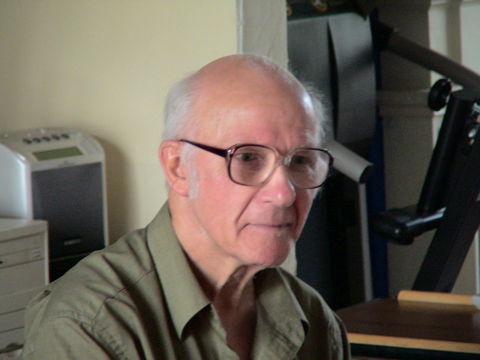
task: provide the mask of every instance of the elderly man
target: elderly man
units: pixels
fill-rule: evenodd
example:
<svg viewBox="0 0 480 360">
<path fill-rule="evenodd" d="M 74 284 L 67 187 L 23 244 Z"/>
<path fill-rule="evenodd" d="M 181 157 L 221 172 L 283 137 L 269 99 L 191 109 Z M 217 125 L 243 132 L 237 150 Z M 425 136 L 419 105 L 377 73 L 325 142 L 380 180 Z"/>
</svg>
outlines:
<svg viewBox="0 0 480 360">
<path fill-rule="evenodd" d="M 348 345 L 342 324 L 314 290 L 277 266 L 283 262 L 299 236 L 314 198 L 326 179 L 332 159 L 329 153 L 320 147 L 322 124 L 315 101 L 298 81 L 287 71 L 262 58 L 250 55 L 234 55 L 214 61 L 180 82 L 171 91 L 167 101 L 164 139 L 159 148 L 159 156 L 168 184 L 168 202 L 148 226 L 125 236 L 109 247 L 86 258 L 32 301 L 27 312 L 27 339 L 24 351 L 24 359 L 309 359 L 349 359 Z"/>
</svg>

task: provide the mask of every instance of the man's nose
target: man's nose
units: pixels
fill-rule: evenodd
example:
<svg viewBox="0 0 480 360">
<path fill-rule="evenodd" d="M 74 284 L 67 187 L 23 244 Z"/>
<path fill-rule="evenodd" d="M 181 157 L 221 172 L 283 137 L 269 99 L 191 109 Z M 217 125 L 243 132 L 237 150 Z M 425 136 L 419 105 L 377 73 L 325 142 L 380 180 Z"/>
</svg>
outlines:
<svg viewBox="0 0 480 360">
<path fill-rule="evenodd" d="M 271 202 L 278 206 L 284 207 L 288 207 L 292 205 L 296 198 L 296 189 L 290 180 L 288 176 L 288 172 L 286 167 L 282 165 L 276 167 L 274 171 L 268 180 L 263 186 L 262 190 L 262 194 L 264 201 Z"/>
</svg>

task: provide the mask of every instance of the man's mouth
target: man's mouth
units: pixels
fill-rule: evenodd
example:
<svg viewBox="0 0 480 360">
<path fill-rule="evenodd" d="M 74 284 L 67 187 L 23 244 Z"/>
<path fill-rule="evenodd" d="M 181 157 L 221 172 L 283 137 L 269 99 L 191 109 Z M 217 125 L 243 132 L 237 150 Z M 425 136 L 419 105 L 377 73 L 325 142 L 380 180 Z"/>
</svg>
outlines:
<svg viewBox="0 0 480 360">
<path fill-rule="evenodd" d="M 280 230 L 287 229 L 291 228 L 293 224 L 291 223 L 270 224 L 266 223 L 251 223 L 250 225 L 257 227 L 268 229 L 275 229 Z"/>
</svg>

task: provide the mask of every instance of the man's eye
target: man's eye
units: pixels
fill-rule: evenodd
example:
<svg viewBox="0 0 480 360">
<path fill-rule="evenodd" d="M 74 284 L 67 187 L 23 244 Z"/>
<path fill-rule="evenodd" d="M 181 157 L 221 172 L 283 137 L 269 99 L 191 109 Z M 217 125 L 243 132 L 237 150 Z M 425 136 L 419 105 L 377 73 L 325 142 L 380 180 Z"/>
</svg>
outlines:
<svg viewBox="0 0 480 360">
<path fill-rule="evenodd" d="M 260 158 L 258 154 L 250 153 L 239 153 L 241 154 L 236 154 L 235 157 L 238 161 L 239 160 L 243 162 L 247 162 L 258 161 L 260 160 Z"/>
<path fill-rule="evenodd" d="M 304 166 L 308 166 L 313 164 L 313 159 L 309 158 L 311 157 L 303 156 L 294 156 L 291 161 L 292 165 Z"/>
</svg>

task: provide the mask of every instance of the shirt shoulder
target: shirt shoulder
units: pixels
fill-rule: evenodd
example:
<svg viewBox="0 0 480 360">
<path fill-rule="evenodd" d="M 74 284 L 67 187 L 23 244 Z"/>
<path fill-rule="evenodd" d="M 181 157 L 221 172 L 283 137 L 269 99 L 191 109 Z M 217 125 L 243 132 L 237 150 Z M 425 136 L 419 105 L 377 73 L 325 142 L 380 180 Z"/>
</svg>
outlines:
<svg viewBox="0 0 480 360">
<path fill-rule="evenodd" d="M 44 336 L 47 329 L 58 331 L 58 337 L 65 336 L 74 336 L 76 331 L 66 331 L 77 324 L 78 332 L 83 339 L 87 337 L 94 342 L 101 341 L 101 334 L 108 338 L 106 333 L 105 314 L 116 303 L 122 303 L 124 308 L 133 308 L 134 299 L 130 294 L 142 292 L 144 288 L 158 287 L 158 279 L 150 279 L 156 276 L 152 259 L 149 252 L 144 228 L 125 235 L 113 244 L 102 250 L 93 253 L 83 259 L 63 276 L 46 287 L 43 292 L 32 299 L 26 309 L 26 340 L 24 352 L 27 354 L 35 349 L 35 345 L 45 341 Z M 148 281 L 148 285 L 142 284 Z"/>
<path fill-rule="evenodd" d="M 126 235 L 113 244 L 102 250 L 94 252 L 82 260 L 59 279 L 47 286 L 44 292 L 29 305 L 33 306 L 37 301 L 50 303 L 48 315 L 63 314 L 73 311 L 80 312 L 90 317 L 94 317 L 104 302 L 108 299 L 114 298 L 127 288 L 136 286 L 143 276 L 152 271 L 153 265 L 146 243 L 145 230 L 141 229 Z"/>
</svg>

